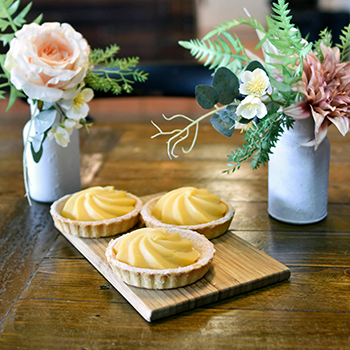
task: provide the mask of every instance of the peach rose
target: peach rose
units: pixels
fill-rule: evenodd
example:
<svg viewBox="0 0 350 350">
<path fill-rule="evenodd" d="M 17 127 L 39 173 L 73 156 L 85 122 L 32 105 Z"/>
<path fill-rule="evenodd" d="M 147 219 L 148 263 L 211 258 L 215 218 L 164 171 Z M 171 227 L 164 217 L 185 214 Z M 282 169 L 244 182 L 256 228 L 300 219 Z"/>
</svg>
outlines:
<svg viewBox="0 0 350 350">
<path fill-rule="evenodd" d="M 10 74 L 12 83 L 18 90 L 22 90 L 30 98 L 50 102 L 55 102 L 59 100 L 63 97 L 64 91 L 62 90 L 73 88 L 83 81 L 88 68 L 88 58 L 90 49 L 85 39 L 68 24 L 50 23 L 45 23 L 41 25 L 33 23 L 25 26 L 15 34 L 15 38 L 11 41 L 10 48 L 6 56 L 5 64 L 5 68 Z"/>
</svg>

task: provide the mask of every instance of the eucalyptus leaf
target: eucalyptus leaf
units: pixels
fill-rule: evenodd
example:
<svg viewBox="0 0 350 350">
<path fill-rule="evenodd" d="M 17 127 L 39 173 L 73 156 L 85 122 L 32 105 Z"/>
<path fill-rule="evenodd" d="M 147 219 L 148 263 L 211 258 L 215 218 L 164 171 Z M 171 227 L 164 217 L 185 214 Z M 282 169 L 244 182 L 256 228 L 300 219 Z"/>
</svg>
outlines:
<svg viewBox="0 0 350 350">
<path fill-rule="evenodd" d="M 53 124 L 55 120 L 57 111 L 54 109 L 51 109 L 40 112 L 37 116 L 36 115 L 33 119 L 34 123 L 34 126 L 36 133 L 41 134 L 50 128 Z"/>
<path fill-rule="evenodd" d="M 247 119 L 243 117 L 239 117 L 241 118 L 237 121 L 241 124 L 246 124 L 250 123 L 253 119 Z"/>
<path fill-rule="evenodd" d="M 197 85 L 195 89 L 195 96 L 198 104 L 204 109 L 209 109 L 213 108 L 218 101 L 219 96 L 218 95 L 217 91 L 212 87 L 211 86 L 202 84 L 203 85 Z"/>
<path fill-rule="evenodd" d="M 233 134 L 234 130 L 234 126 L 237 118 L 235 111 L 236 110 L 236 106 L 228 106 L 231 107 L 235 107 L 233 108 L 228 108 L 213 115 L 211 119 L 212 126 L 219 132 L 224 135 L 229 137 Z"/>
<path fill-rule="evenodd" d="M 31 148 L 33 149 L 32 154 L 34 150 L 34 152 L 37 153 L 39 152 L 45 137 L 44 133 L 40 133 L 30 137 Z"/>
<path fill-rule="evenodd" d="M 40 134 L 43 135 L 43 138 L 39 146 L 39 149 L 37 151 L 34 149 L 34 145 L 33 142 L 30 142 L 30 147 L 34 162 L 37 163 L 39 162 L 42 156 L 43 152 L 43 143 L 46 137 L 46 134 Z M 35 146 L 37 147 L 38 145 L 36 144 Z"/>
<path fill-rule="evenodd" d="M 49 102 L 43 101 L 42 111 L 43 109 L 43 111 L 46 110 L 50 109 L 55 103 L 56 102 Z"/>
<path fill-rule="evenodd" d="M 228 69 L 224 67 L 220 67 L 216 72 L 212 84 L 213 88 L 217 91 L 218 95 L 218 100 L 221 104 L 226 105 L 232 102 L 238 96 L 239 92 L 239 82 L 237 76 Z"/>
<path fill-rule="evenodd" d="M 250 62 L 246 67 L 246 70 L 250 71 L 254 71 L 254 70 L 259 68 L 260 69 L 264 70 L 266 72 L 265 68 L 260 62 L 256 61 L 254 61 Z"/>
</svg>

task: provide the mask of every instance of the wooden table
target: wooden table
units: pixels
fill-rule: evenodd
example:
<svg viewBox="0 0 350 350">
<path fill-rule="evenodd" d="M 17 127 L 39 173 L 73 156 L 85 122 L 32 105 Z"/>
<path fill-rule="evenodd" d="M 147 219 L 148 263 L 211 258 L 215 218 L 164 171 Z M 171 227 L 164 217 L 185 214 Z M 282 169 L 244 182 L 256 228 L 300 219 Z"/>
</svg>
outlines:
<svg viewBox="0 0 350 350">
<path fill-rule="evenodd" d="M 82 173 L 84 187 L 94 185 L 112 185 L 140 196 L 148 195 L 186 185 L 205 187 L 229 200 L 237 212 L 230 228 L 234 233 L 289 267 L 292 274 L 289 280 L 248 293 L 152 323 L 147 323 L 129 304 L 54 227 L 49 212 L 49 205 L 35 202 L 31 208 L 24 197 L 21 156 L 22 152 L 21 131 L 29 113 L 25 104 L 15 106 L 12 113 L 1 113 L 0 137 L 0 349 L 168 349 L 344 349 L 350 349 L 350 137 L 343 138 L 334 127 L 330 129 L 331 153 L 328 217 L 320 223 L 306 226 L 294 226 L 280 223 L 267 215 L 267 168 L 252 171 L 247 165 L 235 174 L 229 176 L 220 174 L 226 167 L 226 155 L 241 142 L 241 135 L 236 132 L 232 138 L 221 136 L 207 124 L 202 124 L 198 141 L 193 152 L 174 161 L 167 159 L 164 138 L 150 139 L 155 130 L 149 121 L 150 110 L 159 116 L 165 110 L 191 109 L 193 101 L 173 100 L 122 100 L 113 107 L 110 99 L 105 105 L 98 100 L 92 107 L 95 123 L 90 134 L 81 133 Z M 140 122 L 119 123 L 123 116 Z M 134 112 L 134 119 L 129 116 L 131 108 Z"/>
</svg>

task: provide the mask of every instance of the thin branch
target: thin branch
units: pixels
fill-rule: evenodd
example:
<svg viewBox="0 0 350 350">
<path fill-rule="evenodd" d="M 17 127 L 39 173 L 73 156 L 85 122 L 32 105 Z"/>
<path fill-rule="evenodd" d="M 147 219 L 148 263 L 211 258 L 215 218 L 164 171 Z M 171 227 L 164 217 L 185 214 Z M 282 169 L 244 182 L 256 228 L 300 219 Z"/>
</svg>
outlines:
<svg viewBox="0 0 350 350">
<path fill-rule="evenodd" d="M 226 105 L 219 107 L 215 106 L 215 109 L 214 109 L 198 118 L 198 119 L 194 120 L 187 116 L 179 114 L 173 116 L 168 119 L 164 114 L 163 117 L 165 120 L 169 121 L 173 120 L 177 118 L 182 118 L 191 122 L 185 128 L 181 129 L 175 129 L 171 131 L 167 132 L 163 131 L 155 122 L 151 121 L 152 124 L 156 127 L 159 132 L 151 137 L 152 138 L 164 135 L 174 135 L 170 137 L 166 143 L 167 145 L 167 152 L 170 159 L 179 157 L 174 153 L 177 145 L 181 142 L 185 140 L 189 137 L 189 131 L 191 127 L 195 126 L 195 133 L 191 144 L 187 152 L 182 146 L 182 152 L 187 154 L 192 150 L 196 142 L 198 135 L 199 126 L 199 122 L 223 109 L 227 107 Z M 177 140 L 175 139 L 180 138 Z"/>
</svg>

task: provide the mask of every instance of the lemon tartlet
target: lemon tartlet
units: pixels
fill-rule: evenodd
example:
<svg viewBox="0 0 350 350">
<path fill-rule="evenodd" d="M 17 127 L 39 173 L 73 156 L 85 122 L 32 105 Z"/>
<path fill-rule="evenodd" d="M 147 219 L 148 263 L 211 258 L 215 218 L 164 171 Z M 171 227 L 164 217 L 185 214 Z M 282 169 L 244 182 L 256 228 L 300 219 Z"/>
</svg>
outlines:
<svg viewBox="0 0 350 350">
<path fill-rule="evenodd" d="M 106 250 L 106 257 L 109 264 L 113 271 L 119 279 L 132 286 L 150 289 L 168 289 L 181 287 L 196 282 L 205 275 L 209 268 L 215 252 L 214 245 L 205 237 L 193 231 L 173 228 L 143 228 L 128 233 L 110 241 Z"/>
<path fill-rule="evenodd" d="M 88 238 L 95 238 L 111 236 L 125 232 L 137 224 L 142 205 L 142 201 L 136 196 L 125 191 L 115 190 L 113 186 L 108 186 L 104 187 L 96 186 L 78 192 L 73 194 L 64 196 L 52 204 L 50 212 L 52 216 L 56 227 L 61 231 L 76 236 Z"/>
<path fill-rule="evenodd" d="M 177 227 L 195 231 L 204 235 L 209 239 L 217 237 L 227 231 L 234 215 L 234 211 L 231 205 L 223 199 L 213 194 L 205 189 L 198 189 L 194 187 L 182 187 L 171 191 L 162 196 L 150 200 L 142 207 L 141 214 L 143 220 L 146 226 L 151 227 L 166 227 L 164 228 Z"/>
</svg>

